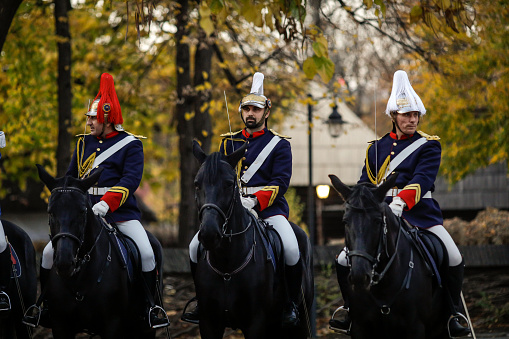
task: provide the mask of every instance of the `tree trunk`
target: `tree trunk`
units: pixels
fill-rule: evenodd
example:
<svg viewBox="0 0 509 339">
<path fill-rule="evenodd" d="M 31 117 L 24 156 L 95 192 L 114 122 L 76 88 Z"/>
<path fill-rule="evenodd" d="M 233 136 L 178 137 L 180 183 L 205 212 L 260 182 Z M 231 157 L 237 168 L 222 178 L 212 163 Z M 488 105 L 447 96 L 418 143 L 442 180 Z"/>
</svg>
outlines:
<svg viewBox="0 0 509 339">
<path fill-rule="evenodd" d="M 0 0 L 0 51 L 2 51 L 3 46 L 5 42 L 10 27 L 13 19 L 19 7 L 23 0 Z"/>
<path fill-rule="evenodd" d="M 177 102 L 176 109 L 177 131 L 179 138 L 180 170 L 180 196 L 181 196 L 179 208 L 179 230 L 178 243 L 179 247 L 186 247 L 194 234 L 198 224 L 196 207 L 194 200 L 193 173 L 196 173 L 197 163 L 192 153 L 192 142 L 194 135 L 194 131 L 192 118 L 193 108 L 192 96 L 193 90 L 191 83 L 190 66 L 190 49 L 188 43 L 182 41 L 183 37 L 189 34 L 187 27 L 189 16 L 188 0 L 179 0 L 180 9 L 177 15 L 177 31 L 175 35 L 176 42 L 177 92 Z"/>
<path fill-rule="evenodd" d="M 71 159 L 71 135 L 69 131 L 71 126 L 72 99 L 71 84 L 71 53 L 70 36 L 68 19 L 68 12 L 71 7 L 69 0 L 55 0 L 55 7 L 54 11 L 58 51 L 58 77 L 57 81 L 58 85 L 58 141 L 56 154 L 57 164 L 57 177 L 65 175 Z"/>
</svg>

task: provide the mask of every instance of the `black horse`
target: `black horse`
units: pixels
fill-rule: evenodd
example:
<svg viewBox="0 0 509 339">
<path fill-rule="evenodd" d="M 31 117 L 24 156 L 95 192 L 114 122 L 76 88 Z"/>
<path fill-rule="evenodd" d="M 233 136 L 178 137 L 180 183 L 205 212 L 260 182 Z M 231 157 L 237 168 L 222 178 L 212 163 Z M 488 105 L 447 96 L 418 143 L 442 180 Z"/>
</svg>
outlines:
<svg viewBox="0 0 509 339">
<path fill-rule="evenodd" d="M 234 168 L 245 152 L 245 146 L 227 156 L 217 152 L 207 156 L 195 140 L 193 151 L 201 166 L 195 179 L 196 195 L 201 223 L 200 228 L 199 239 L 204 250 L 198 262 L 195 280 L 196 291 L 200 310 L 199 326 L 202 338 L 222 338 L 226 327 L 241 329 L 246 338 L 306 338 L 309 334 L 309 314 L 313 299 L 313 287 L 312 256 L 310 243 L 304 231 L 294 224 L 292 226 L 299 242 L 301 260 L 303 267 L 302 300 L 299 306 L 300 325 L 292 329 L 281 328 L 283 310 L 286 300 L 286 293 L 281 274 L 275 271 L 254 217 L 241 204 L 240 193 Z"/>
<path fill-rule="evenodd" d="M 387 191 L 394 186 L 397 175 L 392 175 L 378 188 L 371 184 L 358 184 L 351 188 L 344 184 L 334 175 L 329 176 L 333 186 L 346 201 L 346 210 L 344 215 L 347 256 L 351 266 L 349 279 L 350 287 L 350 302 L 351 334 L 352 338 L 403 338 L 408 339 L 449 338 L 445 327 L 449 316 L 444 295 L 423 258 L 413 243 L 401 218 L 396 217 L 384 200 Z"/>
<path fill-rule="evenodd" d="M 30 328 L 21 323 L 26 307 L 34 303 L 37 295 L 37 284 L 36 261 L 35 250 L 31 240 L 26 232 L 16 225 L 6 220 L 2 220 L 3 228 L 9 244 L 7 249 L 10 253 L 10 258 L 5 263 L 2 259 L 0 270 L 2 285 L 7 285 L 5 291 L 10 299 L 11 307 L 10 311 L 4 311 L 0 313 L 0 338 L 10 339 L 13 338 L 31 338 Z"/>
<path fill-rule="evenodd" d="M 130 278 L 129 266 L 122 257 L 115 235 L 120 238 L 119 234 L 105 225 L 94 215 L 87 191 L 99 178 L 101 171 L 97 171 L 90 176 L 82 180 L 71 177 L 54 178 L 37 164 L 40 178 L 52 193 L 48 202 L 49 223 L 54 252 L 54 264 L 42 295 L 49 306 L 51 327 L 54 338 L 74 338 L 77 333 L 84 332 L 99 335 L 102 339 L 123 338 L 155 338 L 155 330 L 150 329 L 142 319 L 143 295 L 140 285 L 142 278 L 133 273 L 134 279 Z M 157 239 L 148 233 L 156 258 L 158 272 L 162 275 L 162 248 Z"/>
</svg>

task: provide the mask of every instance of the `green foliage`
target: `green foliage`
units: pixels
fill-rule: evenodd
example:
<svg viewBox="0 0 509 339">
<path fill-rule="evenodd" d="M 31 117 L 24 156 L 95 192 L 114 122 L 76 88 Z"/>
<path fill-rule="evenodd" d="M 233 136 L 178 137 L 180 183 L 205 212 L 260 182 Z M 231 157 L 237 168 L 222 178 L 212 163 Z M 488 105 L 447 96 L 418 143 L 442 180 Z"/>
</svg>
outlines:
<svg viewBox="0 0 509 339">
<path fill-rule="evenodd" d="M 505 27 L 509 14 L 509 10 L 505 0 L 500 2 L 478 2 L 476 8 L 476 24 L 467 34 L 463 33 L 452 36 L 440 35 L 438 41 L 434 31 L 423 29 L 422 35 L 430 51 L 434 53 L 440 72 L 426 64 L 420 64 L 421 78 L 415 87 L 429 111 L 424 120 L 424 125 L 430 127 L 430 133 L 437 134 L 442 138 L 443 153 L 441 171 L 451 182 L 455 182 L 479 168 L 508 159 L 509 149 L 509 119 L 507 119 L 507 108 L 509 104 L 509 58 L 507 51 L 509 44 L 509 33 Z"/>
</svg>

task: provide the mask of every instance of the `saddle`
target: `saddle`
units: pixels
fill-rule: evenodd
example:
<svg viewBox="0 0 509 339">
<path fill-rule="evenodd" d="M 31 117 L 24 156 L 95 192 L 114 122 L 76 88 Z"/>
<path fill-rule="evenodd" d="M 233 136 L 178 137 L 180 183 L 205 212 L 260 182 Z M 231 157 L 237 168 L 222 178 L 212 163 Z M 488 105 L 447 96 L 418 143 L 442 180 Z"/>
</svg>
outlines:
<svg viewBox="0 0 509 339">
<path fill-rule="evenodd" d="M 119 231 L 115 223 L 111 225 L 104 222 L 101 217 L 102 224 L 108 231 L 108 237 L 110 242 L 113 246 L 118 252 L 120 258 L 123 265 L 123 268 L 127 270 L 129 281 L 133 282 L 135 278 L 135 270 L 141 270 L 141 259 L 139 251 L 133 239 L 124 234 Z"/>
<path fill-rule="evenodd" d="M 284 264 L 283 247 L 282 241 L 279 235 L 272 225 L 269 224 L 262 219 L 253 217 L 255 224 L 255 226 L 260 235 L 267 254 L 267 261 L 271 261 L 275 272 Z"/>
<path fill-rule="evenodd" d="M 412 226 L 406 220 L 402 219 L 404 222 L 404 228 L 410 236 L 413 245 L 425 263 L 428 269 L 434 277 L 438 286 L 442 287 L 442 281 L 441 277 L 444 265 L 448 262 L 447 252 L 443 243 L 440 238 L 433 233 L 429 231 Z"/>
</svg>

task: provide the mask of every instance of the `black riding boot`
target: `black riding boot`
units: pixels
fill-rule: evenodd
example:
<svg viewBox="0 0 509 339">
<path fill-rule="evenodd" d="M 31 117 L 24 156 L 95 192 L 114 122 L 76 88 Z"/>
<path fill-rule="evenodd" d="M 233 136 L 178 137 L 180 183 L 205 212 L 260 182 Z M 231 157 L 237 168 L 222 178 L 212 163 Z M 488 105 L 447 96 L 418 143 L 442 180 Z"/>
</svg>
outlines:
<svg viewBox="0 0 509 339">
<path fill-rule="evenodd" d="M 192 323 L 197 324 L 199 324 L 199 308 L 196 296 L 189 300 L 184 309 L 184 312 L 182 316 L 181 315 L 181 320 Z M 195 280 L 195 276 L 197 267 L 197 263 L 190 261 L 191 272 L 193 280 L 194 282 Z M 196 301 L 196 305 L 195 308 L 188 312 L 185 312 L 187 308 L 187 307 L 192 301 Z"/>
<path fill-rule="evenodd" d="M 453 310 L 451 310 L 452 316 L 448 324 L 451 337 L 460 337 L 469 335 L 471 331 L 469 327 L 465 327 L 460 324 L 459 319 L 461 318 L 466 319 L 459 311 L 461 308 L 461 292 L 464 274 L 464 262 L 462 261 L 460 265 L 454 266 L 449 267 L 448 271 L 448 275 L 446 279 L 446 285 L 451 297 L 452 305 Z"/>
<path fill-rule="evenodd" d="M 349 316 L 349 307 L 351 290 L 350 286 L 348 282 L 348 276 L 350 272 L 350 268 L 345 266 L 340 265 L 336 259 L 335 263 L 338 282 L 344 303 L 344 305 L 338 308 L 334 313 L 329 323 L 330 327 L 339 331 L 348 333 L 350 329 L 351 324 L 351 320 Z M 340 310 L 347 311 L 343 320 L 338 319 L 334 319 L 334 315 Z"/>
<path fill-rule="evenodd" d="M 294 265 L 290 266 L 285 265 L 285 278 L 287 286 L 288 295 L 289 299 L 285 308 L 283 315 L 283 326 L 286 327 L 297 326 L 299 322 L 299 317 L 298 306 L 301 302 L 302 278 L 302 270 L 301 259 Z"/>
<path fill-rule="evenodd" d="M 12 266 L 11 255 L 8 245 L 4 251 L 0 253 L 0 267 L 2 271 L 0 277 L 0 312 L 10 311 L 11 307 L 10 299 L 7 292 L 9 285 L 12 270 Z"/>
<path fill-rule="evenodd" d="M 160 306 L 155 304 L 154 299 L 155 294 L 156 290 L 157 280 L 157 272 L 155 268 L 154 270 L 147 272 L 141 272 L 146 285 L 147 286 L 145 298 L 146 306 L 146 311 L 147 319 L 149 327 L 153 328 L 157 328 L 169 326 L 170 322 L 164 309 Z"/>
<path fill-rule="evenodd" d="M 39 313 L 39 310 L 35 313 L 29 313 L 30 309 L 38 309 L 38 305 L 32 305 L 29 309 L 25 315 L 23 319 L 23 323 L 31 327 L 36 327 L 40 325 L 47 328 L 51 328 L 50 312 L 48 306 L 48 302 L 44 299 Z M 41 294 L 43 294 L 45 290 L 45 287 L 50 275 L 51 269 L 46 269 L 40 266 L 40 270 L 39 277 L 41 289 Z"/>
</svg>

